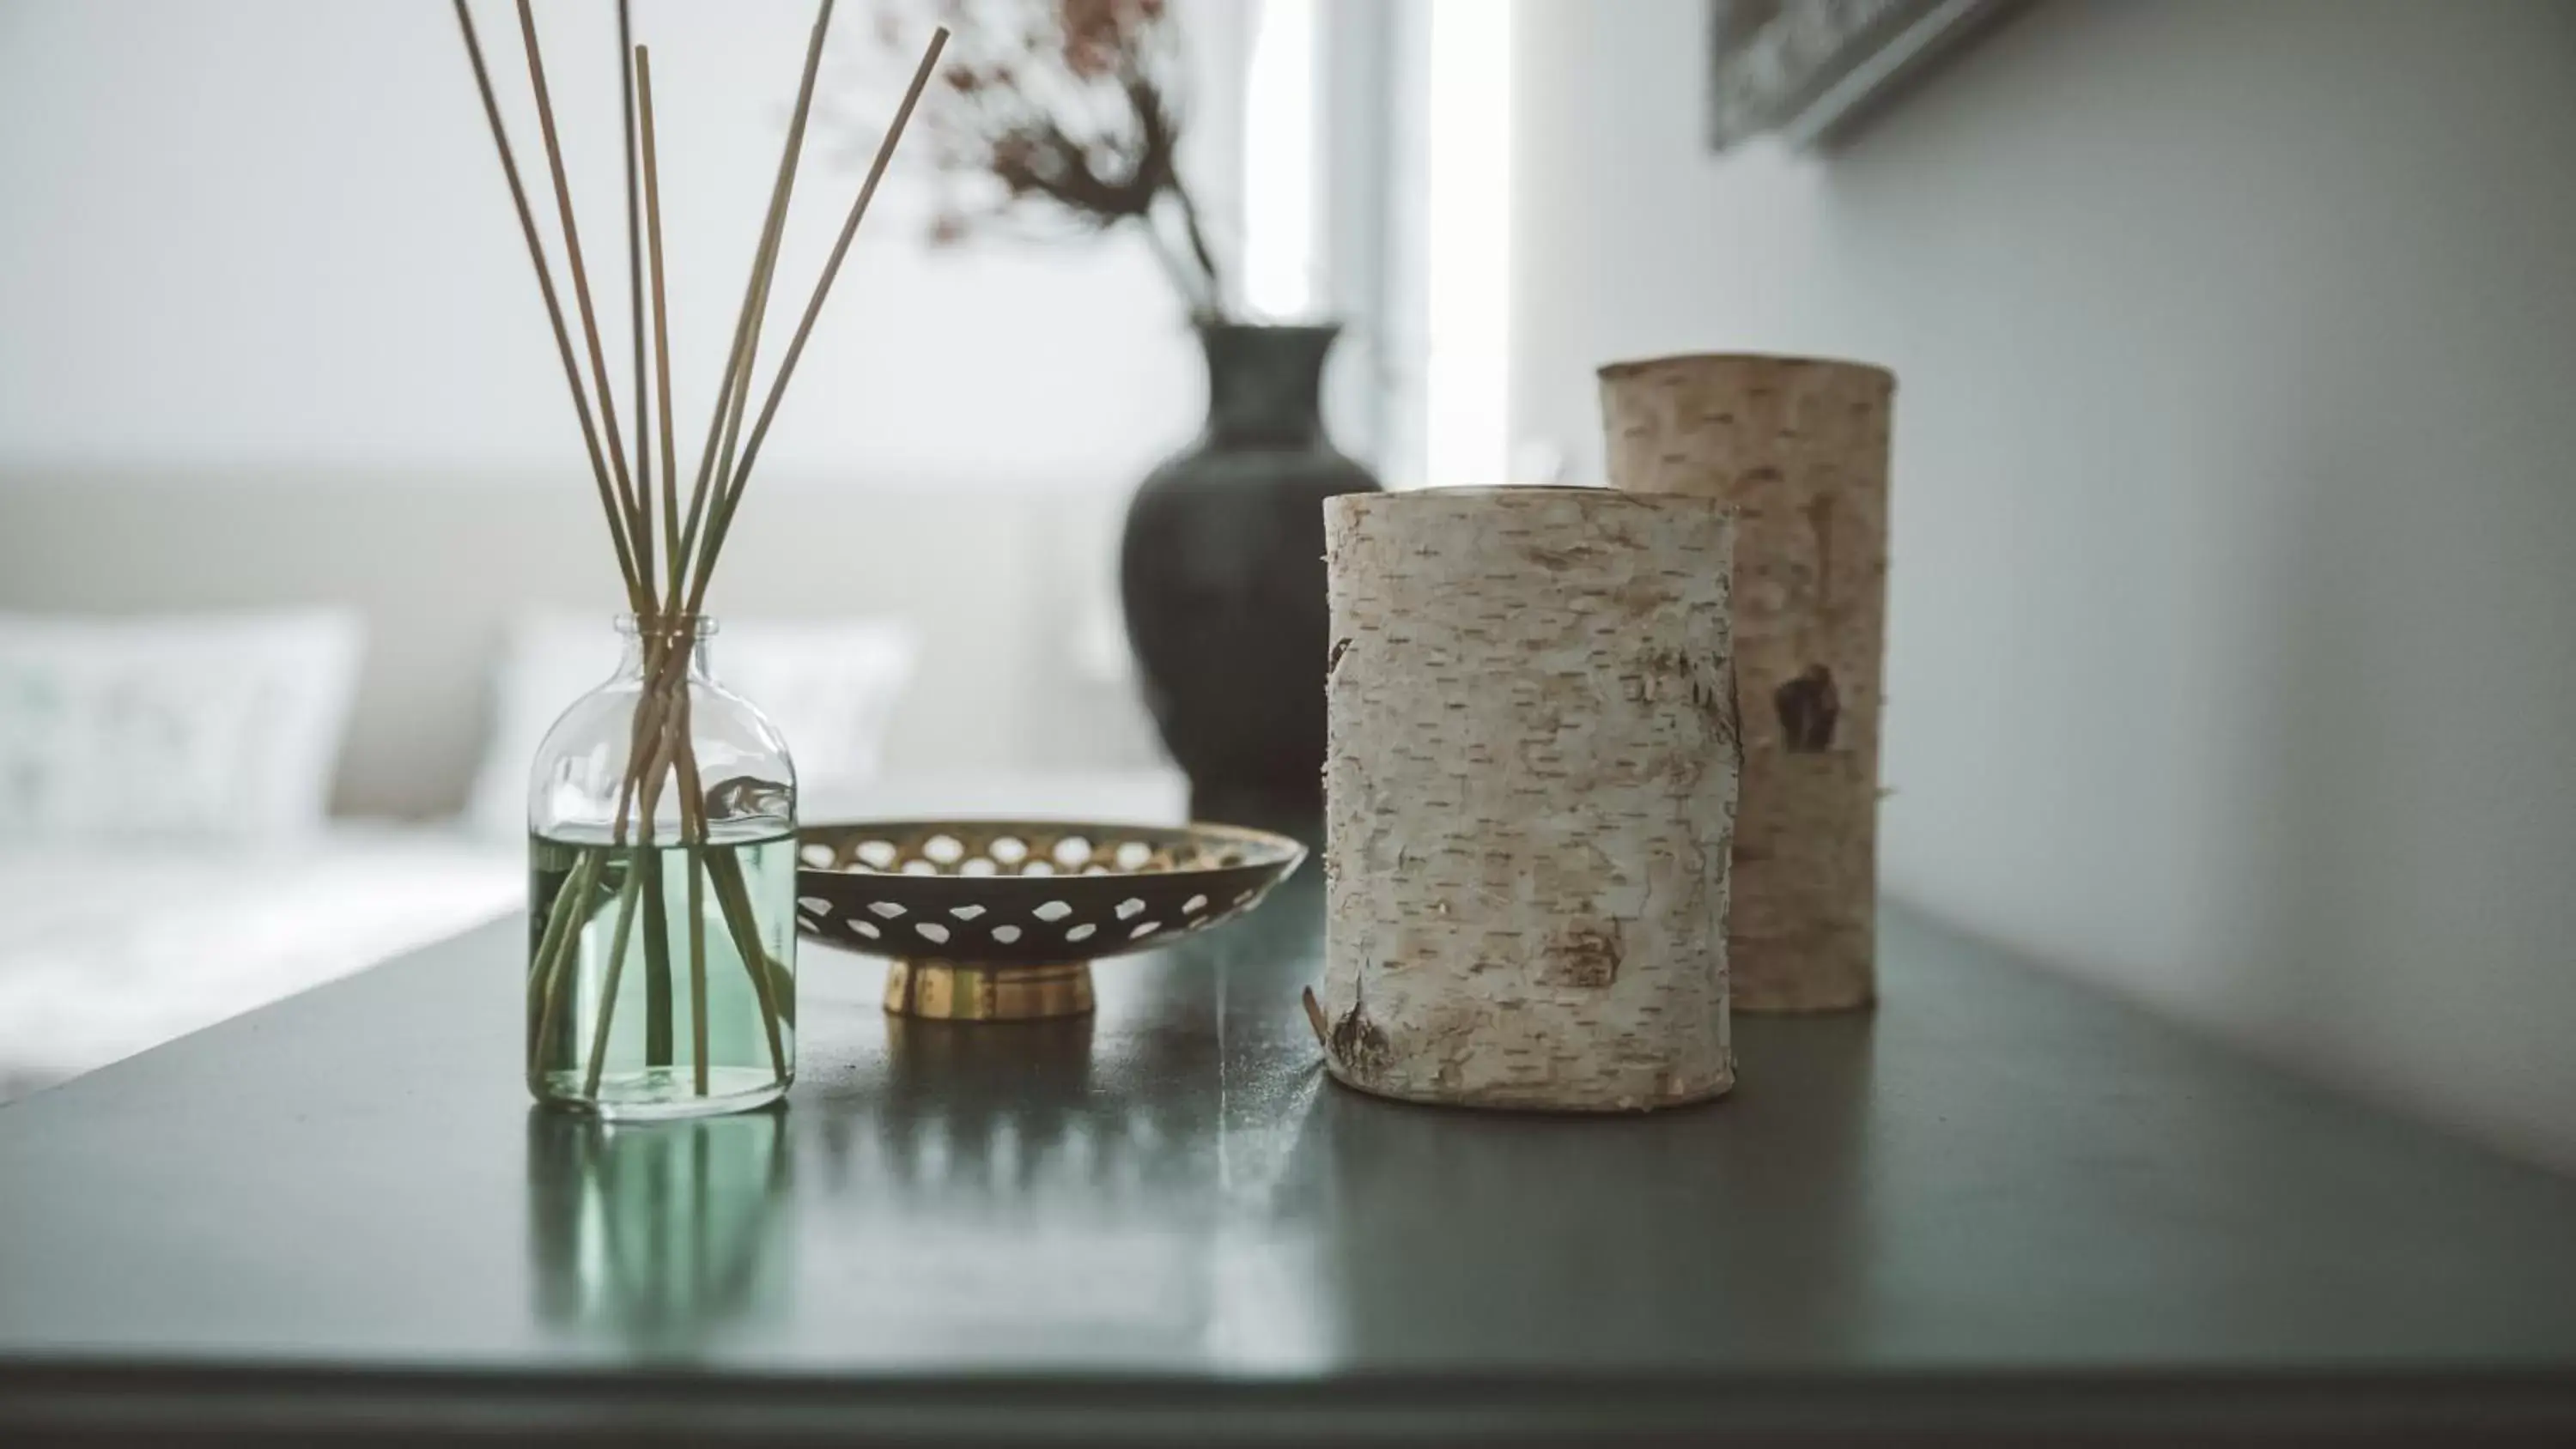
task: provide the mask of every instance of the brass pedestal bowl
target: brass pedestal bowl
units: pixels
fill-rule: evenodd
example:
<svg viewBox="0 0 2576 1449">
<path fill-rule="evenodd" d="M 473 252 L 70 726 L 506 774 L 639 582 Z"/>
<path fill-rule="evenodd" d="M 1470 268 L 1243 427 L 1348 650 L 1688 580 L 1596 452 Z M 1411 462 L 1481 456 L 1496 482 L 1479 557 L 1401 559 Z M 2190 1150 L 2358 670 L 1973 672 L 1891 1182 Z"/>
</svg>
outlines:
<svg viewBox="0 0 2576 1449">
<path fill-rule="evenodd" d="M 1160 947 L 1248 912 L 1301 862 L 1305 848 L 1287 837 L 1230 826 L 1151 827 L 1101 823 L 958 820 L 865 822 L 808 826 L 799 831 L 797 926 L 812 939 L 892 960 L 884 1007 L 897 1014 L 956 1020 L 1029 1020 L 1085 1014 L 1093 1010 L 1091 960 Z"/>
</svg>

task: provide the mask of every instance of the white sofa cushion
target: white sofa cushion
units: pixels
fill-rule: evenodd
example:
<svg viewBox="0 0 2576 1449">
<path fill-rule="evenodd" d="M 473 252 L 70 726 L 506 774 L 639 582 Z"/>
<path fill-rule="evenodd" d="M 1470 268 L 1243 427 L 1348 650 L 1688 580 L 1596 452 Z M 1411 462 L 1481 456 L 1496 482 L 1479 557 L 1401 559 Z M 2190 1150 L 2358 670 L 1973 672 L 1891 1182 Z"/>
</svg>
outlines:
<svg viewBox="0 0 2576 1449">
<path fill-rule="evenodd" d="M 110 619 L 0 613 L 0 836 L 51 840 L 185 838 L 276 840 L 306 836 L 322 827 L 335 765 L 356 687 L 363 631 L 355 614 L 334 609 Z"/>
</svg>

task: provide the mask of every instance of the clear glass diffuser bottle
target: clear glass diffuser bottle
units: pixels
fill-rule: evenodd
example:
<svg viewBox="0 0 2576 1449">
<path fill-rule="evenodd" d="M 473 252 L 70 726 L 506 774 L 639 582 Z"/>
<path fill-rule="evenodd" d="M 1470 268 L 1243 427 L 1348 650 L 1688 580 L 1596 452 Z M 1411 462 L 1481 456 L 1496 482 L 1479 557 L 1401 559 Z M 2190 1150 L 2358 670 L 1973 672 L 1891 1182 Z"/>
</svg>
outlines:
<svg viewBox="0 0 2576 1449">
<path fill-rule="evenodd" d="M 530 962 L 527 983 L 527 1080 L 538 1102 L 615 1119 L 671 1118 L 743 1110 L 777 1100 L 793 1080 L 796 775 L 783 739 L 756 707 L 714 682 L 706 661 L 713 620 L 625 616 L 618 624 L 625 651 L 615 676 L 571 705 L 537 751 L 530 779 Z"/>
</svg>

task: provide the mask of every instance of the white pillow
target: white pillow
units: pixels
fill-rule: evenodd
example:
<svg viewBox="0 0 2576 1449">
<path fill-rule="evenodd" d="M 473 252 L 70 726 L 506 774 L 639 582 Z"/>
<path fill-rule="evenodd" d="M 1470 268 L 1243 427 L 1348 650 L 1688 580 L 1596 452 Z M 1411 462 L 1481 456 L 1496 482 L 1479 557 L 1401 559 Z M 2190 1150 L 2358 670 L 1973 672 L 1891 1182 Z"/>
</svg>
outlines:
<svg viewBox="0 0 2576 1449">
<path fill-rule="evenodd" d="M 785 738 L 802 792 L 842 790 L 874 778 L 891 716 L 912 671 L 917 648 L 911 627 L 895 621 L 861 618 L 806 620 L 723 618 L 707 647 L 716 682 L 758 706 Z M 496 719 L 482 757 L 468 808 L 469 823 L 481 833 L 516 838 L 526 829 L 529 768 L 545 734 L 568 706 L 614 674 L 623 642 L 608 615 L 551 611 L 517 619 L 511 627 L 496 693 Z"/>
<path fill-rule="evenodd" d="M 0 614 L 0 836 L 87 839 L 177 837 L 270 840 L 308 834 L 323 825 L 331 780 L 355 691 L 364 630 L 354 614 L 340 609 L 119 619 Z"/>
</svg>

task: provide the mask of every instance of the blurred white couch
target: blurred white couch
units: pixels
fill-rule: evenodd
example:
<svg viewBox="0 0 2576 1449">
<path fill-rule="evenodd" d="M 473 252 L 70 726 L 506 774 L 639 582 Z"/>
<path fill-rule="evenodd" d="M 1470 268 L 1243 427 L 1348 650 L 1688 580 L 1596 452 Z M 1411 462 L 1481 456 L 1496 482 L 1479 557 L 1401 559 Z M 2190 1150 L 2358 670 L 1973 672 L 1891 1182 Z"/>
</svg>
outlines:
<svg viewBox="0 0 2576 1449">
<path fill-rule="evenodd" d="M 460 484 L 433 478 L 149 478 L 0 475 L 0 610 L 114 614 L 332 603 L 359 610 L 368 630 L 359 696 L 333 794 L 334 814 L 431 820 L 462 806 L 490 721 L 492 676 L 508 620 L 534 606 L 597 608 L 604 634 L 618 599 L 612 560 L 588 480 L 577 475 Z M 893 722 L 884 760 L 889 779 L 964 776 L 996 771 L 1091 773 L 1155 768 L 1160 753 L 1119 661 L 1113 578 L 1122 489 L 834 487 L 766 482 L 745 506 L 718 575 L 709 610 L 775 617 L 884 616 L 911 622 L 921 646 L 917 671 Z"/>
<path fill-rule="evenodd" d="M 594 499 L 578 477 L 473 486 L 381 479 L 148 479 L 0 476 L 0 614 L 159 615 L 325 604 L 356 610 L 366 629 L 357 699 L 338 762 L 328 828 L 272 847 L 119 840 L 111 825 L 80 840 L 0 840 L 0 1102 L 508 913 L 523 899 L 522 846 L 453 823 L 492 731 L 494 682 L 509 621 L 539 608 L 596 608 L 605 637 L 617 590 Z M 1161 761 L 1120 661 L 1112 585 L 1118 493 L 778 489 L 747 504 L 721 569 L 711 609 L 772 618 L 882 617 L 908 622 L 919 645 L 914 674 L 894 714 L 878 778 L 803 803 L 806 819 L 962 813 L 1180 820 L 1186 787 Z"/>
</svg>

